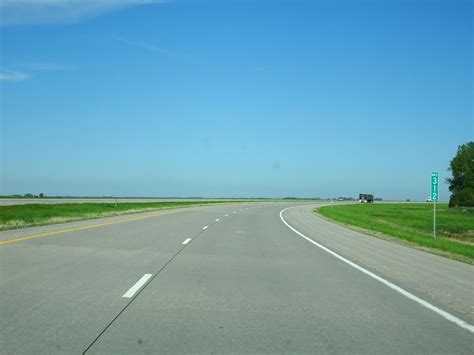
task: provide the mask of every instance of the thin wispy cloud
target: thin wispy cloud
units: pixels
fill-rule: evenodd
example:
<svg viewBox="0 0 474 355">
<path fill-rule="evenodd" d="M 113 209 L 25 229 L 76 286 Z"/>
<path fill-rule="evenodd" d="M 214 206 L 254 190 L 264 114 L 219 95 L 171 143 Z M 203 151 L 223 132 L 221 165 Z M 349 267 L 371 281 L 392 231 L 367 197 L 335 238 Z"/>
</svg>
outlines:
<svg viewBox="0 0 474 355">
<path fill-rule="evenodd" d="M 58 23 L 75 23 L 87 18 L 128 7 L 142 5 L 169 2 L 165 0 L 2 0 L 0 3 L 0 26 Z"/>
<path fill-rule="evenodd" d="M 73 67 L 65 65 L 55 63 L 35 62 L 30 62 L 30 63 L 18 65 L 21 71 L 18 70 L 0 69 L 0 80 L 5 81 L 22 81 L 26 80 L 30 78 L 30 72 L 38 71 L 42 71 L 46 72 L 50 71 L 53 72 L 66 71 L 73 70 Z"/>
<path fill-rule="evenodd" d="M 167 55 L 176 57 L 181 55 L 175 51 L 165 48 L 157 46 L 154 44 L 150 42 L 142 40 L 131 40 L 120 36 L 114 35 L 110 37 L 116 41 L 145 50 L 150 52 L 154 52 Z"/>
<path fill-rule="evenodd" d="M 30 63 L 26 64 L 26 67 L 31 70 L 38 71 L 68 71 L 73 70 L 73 67 L 65 65 L 54 63 L 33 62 L 35 63 Z"/>
<path fill-rule="evenodd" d="M 24 72 L 13 71 L 4 69 L 0 69 L 0 81 L 23 81 L 28 79 L 29 78 L 29 74 Z"/>
</svg>

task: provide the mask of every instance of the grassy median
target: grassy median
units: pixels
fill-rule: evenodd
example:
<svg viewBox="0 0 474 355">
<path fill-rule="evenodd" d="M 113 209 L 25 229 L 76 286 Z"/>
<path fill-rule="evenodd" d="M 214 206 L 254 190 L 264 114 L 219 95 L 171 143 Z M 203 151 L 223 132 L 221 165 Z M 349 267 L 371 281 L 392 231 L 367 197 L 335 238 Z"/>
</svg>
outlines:
<svg viewBox="0 0 474 355">
<path fill-rule="evenodd" d="M 5 206 L 0 206 L 0 230 L 6 230 L 58 223 L 97 218 L 133 213 L 149 211 L 169 208 L 184 207 L 196 205 L 202 205 L 222 203 L 229 203 L 229 201 L 189 201 L 138 203 L 119 203 L 117 205 L 108 203 L 77 203 L 55 204 L 32 204 Z"/>
<path fill-rule="evenodd" d="M 444 203 L 437 204 L 437 238 L 433 239 L 433 205 L 429 203 L 401 203 L 399 204 L 363 204 L 345 205 L 320 207 L 317 212 L 328 218 L 350 226 L 361 228 L 376 236 L 384 237 L 394 237 L 410 245 L 415 246 L 427 251 L 451 257 L 460 260 L 474 263 L 474 208 L 450 208 Z"/>
</svg>

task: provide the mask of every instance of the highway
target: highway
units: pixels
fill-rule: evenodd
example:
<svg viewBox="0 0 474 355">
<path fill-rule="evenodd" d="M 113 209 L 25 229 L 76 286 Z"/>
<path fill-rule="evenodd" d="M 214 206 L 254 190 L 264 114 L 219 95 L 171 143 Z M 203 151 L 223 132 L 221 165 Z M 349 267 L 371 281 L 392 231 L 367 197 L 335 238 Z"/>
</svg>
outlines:
<svg viewBox="0 0 474 355">
<path fill-rule="evenodd" d="M 232 199 L 219 199 L 197 198 L 116 198 L 118 199 L 112 198 L 0 198 L 0 206 L 7 206 L 31 204 L 60 204 L 83 203 L 115 203 L 117 200 L 117 203 L 141 203 L 164 202 L 196 202 L 219 201 L 232 201 Z"/>
<path fill-rule="evenodd" d="M 256 203 L 218 205 L 152 212 L 5 232 L 0 233 L 0 349 L 1 354 L 66 353 L 78 354 L 193 353 L 418 353 L 442 353 L 473 354 L 474 347 L 474 266 L 439 257 L 359 233 L 321 219 L 312 213 L 317 203 Z"/>
</svg>

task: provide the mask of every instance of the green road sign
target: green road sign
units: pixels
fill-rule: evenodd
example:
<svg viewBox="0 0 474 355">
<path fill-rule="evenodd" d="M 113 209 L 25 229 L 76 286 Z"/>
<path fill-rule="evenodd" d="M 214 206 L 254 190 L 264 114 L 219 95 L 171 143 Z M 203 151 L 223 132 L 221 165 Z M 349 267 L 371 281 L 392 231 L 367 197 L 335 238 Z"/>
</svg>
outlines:
<svg viewBox="0 0 474 355">
<path fill-rule="evenodd" d="M 439 185 L 438 172 L 431 172 L 431 200 L 434 201 L 439 201 L 439 188 L 438 190 Z"/>
</svg>

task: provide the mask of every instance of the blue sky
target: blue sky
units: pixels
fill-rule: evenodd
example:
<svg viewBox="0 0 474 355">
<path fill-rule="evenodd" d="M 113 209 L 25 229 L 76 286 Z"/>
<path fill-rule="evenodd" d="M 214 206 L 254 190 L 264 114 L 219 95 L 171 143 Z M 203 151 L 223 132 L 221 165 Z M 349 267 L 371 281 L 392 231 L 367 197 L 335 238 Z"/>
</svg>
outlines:
<svg viewBox="0 0 474 355">
<path fill-rule="evenodd" d="M 360 192 L 371 192 L 386 199 L 423 199 L 429 194 L 430 170 L 439 170 L 441 178 L 449 176 L 447 168 L 459 145 L 474 139 L 473 99 L 473 62 L 472 1 L 446 1 L 167 1 L 112 0 L 104 1 L 23 0 L 19 2 L 7 0 L 2 5 L 0 82 L 1 92 L 1 194 L 28 193 L 87 196 L 106 195 L 133 196 L 324 197 L 355 196 Z M 450 197 L 445 183 L 440 187 L 441 199 Z"/>
</svg>

